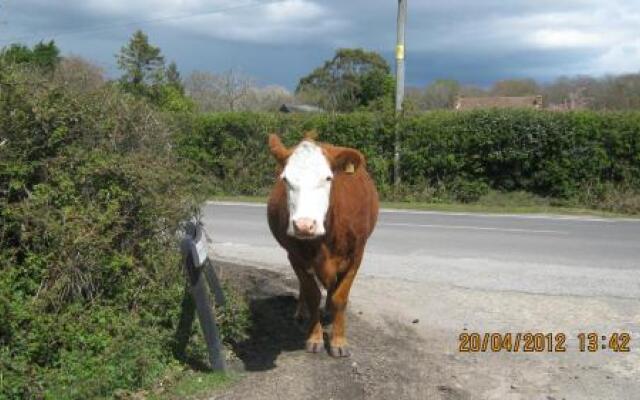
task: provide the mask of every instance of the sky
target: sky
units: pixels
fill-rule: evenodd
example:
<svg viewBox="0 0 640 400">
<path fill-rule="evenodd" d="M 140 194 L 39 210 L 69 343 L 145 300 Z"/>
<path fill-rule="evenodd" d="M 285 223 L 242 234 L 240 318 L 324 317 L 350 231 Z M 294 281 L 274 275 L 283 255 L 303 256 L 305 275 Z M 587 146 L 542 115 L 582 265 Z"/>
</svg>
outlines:
<svg viewBox="0 0 640 400">
<path fill-rule="evenodd" d="M 184 76 L 194 70 L 217 72 L 235 69 L 252 76 L 261 84 L 275 84 L 294 89 L 298 80 L 331 57 L 338 47 L 360 47 L 381 52 L 393 66 L 396 31 L 397 0 L 0 0 L 0 46 L 15 42 L 32 44 L 42 40 L 55 39 L 64 55 L 80 55 L 103 67 L 109 76 L 119 76 L 114 56 L 137 28 L 149 34 L 151 43 L 160 47 L 167 61 L 176 61 Z M 407 0 L 406 63 L 407 85 L 424 86 L 436 79 L 456 79 L 464 83 L 487 86 L 498 80 L 510 78 L 533 78 L 545 83 L 561 76 L 618 74 L 640 72 L 640 0 Z"/>
</svg>

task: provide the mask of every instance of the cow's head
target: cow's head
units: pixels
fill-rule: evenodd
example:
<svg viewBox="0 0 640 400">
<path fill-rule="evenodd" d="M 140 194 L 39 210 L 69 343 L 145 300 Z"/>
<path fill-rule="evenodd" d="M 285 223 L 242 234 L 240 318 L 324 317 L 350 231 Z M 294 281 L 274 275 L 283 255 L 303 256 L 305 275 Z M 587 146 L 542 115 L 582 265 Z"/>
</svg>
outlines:
<svg viewBox="0 0 640 400">
<path fill-rule="evenodd" d="M 286 188 L 289 216 L 288 235 L 301 239 L 314 239 L 322 236 L 326 233 L 325 224 L 326 215 L 330 204 L 330 197 L 334 178 L 343 173 L 353 173 L 364 164 L 364 156 L 356 150 L 319 143 L 311 139 L 305 139 L 296 146 L 289 149 L 284 146 L 277 135 L 273 134 L 269 136 L 269 146 L 272 154 L 282 168 L 282 172 L 279 176 Z"/>
</svg>

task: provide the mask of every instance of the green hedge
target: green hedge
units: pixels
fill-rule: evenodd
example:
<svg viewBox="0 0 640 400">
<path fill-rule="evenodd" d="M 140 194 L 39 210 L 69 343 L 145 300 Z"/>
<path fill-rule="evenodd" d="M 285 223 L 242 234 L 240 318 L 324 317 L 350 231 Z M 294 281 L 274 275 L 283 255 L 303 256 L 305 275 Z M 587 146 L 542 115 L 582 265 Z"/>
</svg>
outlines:
<svg viewBox="0 0 640 400">
<path fill-rule="evenodd" d="M 468 112 L 433 112 L 406 118 L 401 125 L 402 148 L 401 165 L 403 184 L 414 191 L 432 189 L 464 201 L 472 201 L 491 189 L 501 191 L 526 191 L 541 196 L 565 199 L 578 198 L 587 187 L 592 193 L 602 193 L 612 187 L 638 189 L 640 181 L 640 112 L 626 113 L 601 113 L 584 111 L 567 113 L 520 110 L 491 110 Z M 306 130 L 317 130 L 320 140 L 360 149 L 367 157 L 369 168 L 383 196 L 391 196 L 394 121 L 388 116 L 372 113 L 297 115 L 238 113 L 224 113 L 194 116 L 181 121 L 183 134 L 180 144 L 180 154 L 193 160 L 215 179 L 217 193 L 240 195 L 264 195 L 273 181 L 274 164 L 266 150 L 266 135 L 271 132 L 281 133 L 286 144 L 295 144 Z"/>
<path fill-rule="evenodd" d="M 174 355 L 174 339 L 184 287 L 176 235 L 182 221 L 193 215 L 198 203 L 194 198 L 197 177 L 184 173 L 185 168 L 175 155 L 171 133 L 161 115 L 146 102 L 109 87 L 87 93 L 77 93 L 48 81 L 45 77 L 33 72 L 0 70 L 0 142 L 6 140 L 0 148 L 0 399 L 82 399 L 110 397 L 116 389 L 133 390 L 151 386 L 172 366 L 179 365 Z M 233 310 L 222 319 L 222 331 L 237 335 L 235 316 L 244 317 Z M 201 346 L 193 355 L 204 359 Z"/>
<path fill-rule="evenodd" d="M 266 140 L 268 134 L 274 132 L 280 133 L 286 145 L 293 145 L 298 142 L 306 131 L 316 130 L 321 140 L 337 144 L 347 145 L 359 148 L 368 158 L 369 167 L 379 183 L 386 182 L 389 172 L 390 163 L 384 155 L 391 144 L 391 135 L 383 133 L 387 130 L 386 125 L 372 114 L 356 113 L 332 118 L 322 115 L 284 117 L 278 114 L 256 113 L 219 113 L 186 116 L 178 122 L 183 134 L 179 142 L 179 151 L 182 156 L 195 162 L 206 173 L 213 178 L 214 191 L 221 194 L 265 195 L 273 181 L 275 165 L 267 149 Z"/>
</svg>

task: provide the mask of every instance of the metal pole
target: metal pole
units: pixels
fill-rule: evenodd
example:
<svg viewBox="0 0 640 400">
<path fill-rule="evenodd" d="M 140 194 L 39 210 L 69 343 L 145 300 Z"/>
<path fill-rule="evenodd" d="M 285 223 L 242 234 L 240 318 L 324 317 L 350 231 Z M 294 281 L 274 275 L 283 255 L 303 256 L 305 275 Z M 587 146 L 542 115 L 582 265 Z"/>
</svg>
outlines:
<svg viewBox="0 0 640 400">
<path fill-rule="evenodd" d="M 196 280 L 189 290 L 194 300 L 200 324 L 208 350 L 211 367 L 215 371 L 224 371 L 226 368 L 223 349 L 219 332 L 211 305 L 209 290 L 206 285 L 206 279 L 203 275 L 201 269 L 194 266 L 190 256 L 189 255 L 187 262 L 192 264 L 191 267 L 198 270 Z"/>
<path fill-rule="evenodd" d="M 208 349 L 211 368 L 216 371 L 224 371 L 226 368 L 222 344 L 210 298 L 210 289 L 214 290 L 215 296 L 219 306 L 224 303 L 224 298 L 215 272 L 207 256 L 205 240 L 201 225 L 190 222 L 185 227 L 186 235 L 182 242 L 181 247 L 184 256 L 185 268 L 189 286 L 188 291 L 192 298 L 192 302 L 183 299 L 183 309 L 178 331 L 176 335 L 177 342 L 176 353 L 183 356 L 193 320 L 193 314 L 196 310 Z M 214 287 L 207 287 L 208 283 Z"/>
<path fill-rule="evenodd" d="M 396 90 L 395 111 L 396 115 L 394 149 L 394 186 L 397 188 L 400 183 L 400 128 L 399 119 L 402 115 L 404 96 L 405 65 L 404 61 L 405 47 L 405 31 L 407 8 L 407 0 L 398 0 L 397 31 L 396 60 Z"/>
</svg>

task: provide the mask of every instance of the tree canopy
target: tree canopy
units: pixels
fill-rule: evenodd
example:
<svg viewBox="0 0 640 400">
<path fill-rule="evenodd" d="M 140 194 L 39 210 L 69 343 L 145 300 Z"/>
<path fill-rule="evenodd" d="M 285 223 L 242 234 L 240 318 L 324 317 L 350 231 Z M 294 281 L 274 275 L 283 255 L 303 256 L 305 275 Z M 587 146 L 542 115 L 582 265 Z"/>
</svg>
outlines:
<svg viewBox="0 0 640 400">
<path fill-rule="evenodd" d="M 121 79 L 121 83 L 128 89 L 134 92 L 144 92 L 145 86 L 157 83 L 162 81 L 164 77 L 164 58 L 159 47 L 154 46 L 149 43 L 148 35 L 138 29 L 133 35 L 127 45 L 122 47 L 120 53 L 116 56 L 118 65 L 123 72 Z"/>
<path fill-rule="evenodd" d="M 32 49 L 22 44 L 13 44 L 3 49 L 0 53 L 0 59 L 4 62 L 12 64 L 29 64 L 37 67 L 47 72 L 53 72 L 60 60 L 60 53 L 59 49 L 53 40 L 46 43 L 42 42 L 37 43 Z"/>
<path fill-rule="evenodd" d="M 534 79 L 506 79 L 494 83 L 491 94 L 495 96 L 525 96 L 536 95 L 540 93 L 540 88 Z"/>
<path fill-rule="evenodd" d="M 334 111 L 351 111 L 360 106 L 365 106 L 382 97 L 389 95 L 393 92 L 393 79 L 390 75 L 390 67 L 386 60 L 378 53 L 357 48 L 359 49 L 338 49 L 332 59 L 326 61 L 322 66 L 317 68 L 308 75 L 300 79 L 296 91 L 298 95 L 311 99 L 323 108 Z"/>
<path fill-rule="evenodd" d="M 184 92 L 184 87 L 181 75 L 177 67 L 177 65 L 173 60 L 168 66 L 165 72 L 165 76 L 167 84 L 183 94 Z"/>
</svg>

